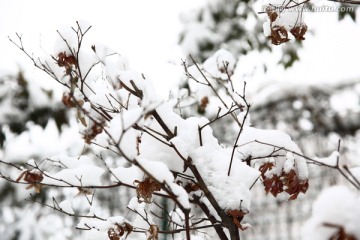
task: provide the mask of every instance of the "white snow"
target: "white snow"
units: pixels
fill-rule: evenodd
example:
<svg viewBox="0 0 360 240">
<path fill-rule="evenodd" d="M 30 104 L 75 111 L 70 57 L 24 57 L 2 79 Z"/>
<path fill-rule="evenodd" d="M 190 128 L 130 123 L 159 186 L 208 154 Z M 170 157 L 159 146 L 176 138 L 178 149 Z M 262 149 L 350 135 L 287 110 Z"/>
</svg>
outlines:
<svg viewBox="0 0 360 240">
<path fill-rule="evenodd" d="M 336 167 L 340 162 L 339 159 L 340 161 L 340 153 L 337 151 L 335 151 L 331 153 L 330 156 L 322 158 L 315 158 L 316 161 L 330 166 Z"/>
<path fill-rule="evenodd" d="M 346 234 L 352 234 L 357 240 L 360 236 L 359 221 L 360 223 L 360 204 L 359 206 L 360 198 L 359 193 L 352 190 L 345 186 L 336 186 L 325 189 L 313 204 L 312 214 L 311 218 L 307 221 L 302 230 L 302 239 L 305 240 L 314 240 L 312 239 L 324 240 L 328 239 L 340 229 L 324 226 L 325 223 L 329 224 L 333 224 L 344 228 Z"/>
<path fill-rule="evenodd" d="M 169 212 L 169 214 L 171 221 L 178 225 L 179 226 L 183 226 L 185 225 L 184 220 L 185 220 L 185 216 L 183 212 L 179 209 L 178 208 L 173 211 Z"/>
<path fill-rule="evenodd" d="M 265 36 L 268 37 L 271 35 L 271 28 L 269 22 L 270 21 L 265 21 L 263 24 L 263 31 Z"/>
<path fill-rule="evenodd" d="M 129 223 L 131 223 L 122 216 L 112 216 L 114 217 L 110 217 L 105 221 L 99 219 L 89 218 L 81 218 L 81 219 L 77 226 L 79 228 L 87 229 L 90 227 L 102 232 L 107 232 L 107 230 L 111 228 L 115 228 L 115 224 L 117 224 L 121 225 L 126 222 Z"/>
<path fill-rule="evenodd" d="M 294 162 L 294 168 L 297 173 L 300 180 L 307 179 L 308 175 L 308 171 L 305 159 L 301 157 L 302 153 L 297 145 L 291 140 L 290 136 L 283 132 L 276 130 L 266 130 L 258 129 L 251 127 L 245 126 L 239 141 L 238 144 L 238 148 L 244 156 L 244 158 L 249 156 L 256 157 L 264 157 L 269 156 L 273 153 L 274 149 L 279 149 L 279 151 L 276 151 L 276 155 L 285 155 L 285 157 L 278 157 L 277 160 L 276 167 L 272 171 L 281 171 L 286 161 Z M 299 155 L 293 154 L 294 155 L 287 155 L 285 154 L 290 151 L 299 154 Z M 287 164 L 287 169 L 289 169 L 289 164 Z M 260 143 L 255 141 L 260 141 Z"/>
<path fill-rule="evenodd" d="M 226 69 L 231 76 L 234 71 L 236 60 L 232 54 L 228 51 L 224 49 L 221 49 L 214 53 L 214 55 L 209 58 L 203 63 L 203 67 L 204 69 L 210 76 L 224 80 L 228 80 L 228 77 L 225 71 Z"/>
<path fill-rule="evenodd" d="M 191 156 L 205 182 L 222 209 L 233 209 L 250 210 L 251 193 L 249 189 L 259 175 L 259 172 L 255 169 L 248 166 L 236 157 L 233 161 L 231 176 L 227 176 L 231 155 L 231 149 L 222 149 L 219 145 L 207 144 L 202 147 L 198 147 L 192 152 Z M 232 196 L 230 197 L 223 197 L 225 196 Z"/>
<path fill-rule="evenodd" d="M 165 164 L 160 162 L 150 161 L 146 159 L 142 158 L 137 158 L 137 161 L 149 174 L 151 176 L 161 183 L 165 183 L 166 185 L 177 198 L 180 203 L 184 208 L 189 209 L 190 207 L 190 203 L 189 201 L 187 192 L 180 186 L 174 182 L 174 178 L 173 175 Z"/>
<path fill-rule="evenodd" d="M 75 186 L 84 186 L 82 187 L 91 186 L 101 186 L 101 177 L 104 172 L 104 169 L 93 165 L 83 165 L 75 168 L 69 169 L 64 169 L 54 174 L 46 173 L 49 176 L 44 176 L 43 183 L 46 184 L 50 184 L 64 186 L 74 185 Z"/>
<path fill-rule="evenodd" d="M 113 175 L 111 178 L 111 180 L 115 182 L 119 181 L 122 183 L 133 185 L 135 180 L 140 180 L 143 178 L 144 174 L 139 168 L 133 165 L 134 166 L 128 167 L 122 167 L 112 168 L 111 170 L 116 177 L 116 179 Z"/>
</svg>

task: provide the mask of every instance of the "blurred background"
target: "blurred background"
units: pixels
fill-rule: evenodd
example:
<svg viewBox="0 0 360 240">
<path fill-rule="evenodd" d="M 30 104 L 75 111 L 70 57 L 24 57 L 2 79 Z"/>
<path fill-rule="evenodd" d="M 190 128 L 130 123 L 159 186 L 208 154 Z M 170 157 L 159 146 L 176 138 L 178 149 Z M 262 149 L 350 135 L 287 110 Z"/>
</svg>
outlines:
<svg viewBox="0 0 360 240">
<path fill-rule="evenodd" d="M 302 13 L 309 30 L 302 42 L 292 41 L 279 46 L 273 46 L 263 33 L 262 27 L 266 14 L 258 14 L 264 1 L 212 0 L 172 0 L 93 1 L 86 0 L 53 2 L 44 0 L 0 0 L 0 159 L 17 163 L 24 163 L 31 158 L 40 160 L 54 154 L 76 154 L 82 151 L 81 137 L 76 138 L 77 131 L 74 122 L 61 102 L 62 88 L 42 72 L 36 69 L 26 56 L 10 42 L 9 37 L 16 40 L 16 33 L 21 34 L 25 49 L 31 54 L 52 54 L 57 29 L 74 24 L 78 20 L 85 20 L 93 26 L 87 37 L 90 41 L 103 43 L 128 58 L 132 68 L 142 73 L 153 82 L 158 93 L 166 99 L 175 95 L 184 78 L 182 60 L 189 60 L 190 53 L 196 61 L 202 62 L 219 49 L 224 48 L 232 52 L 238 61 L 233 80 L 236 87 L 247 81 L 247 99 L 254 104 L 250 112 L 252 125 L 259 128 L 279 129 L 287 132 L 300 146 L 306 156 L 327 156 L 338 148 L 338 142 L 341 138 L 341 156 L 349 161 L 358 161 L 360 134 L 360 69 L 359 65 L 360 47 L 359 9 L 353 6 L 353 11 L 311 12 Z M 246 219 L 254 228 L 242 233 L 243 239 L 300 239 L 301 227 L 311 213 L 311 205 L 322 188 L 344 181 L 338 174 L 328 169 L 310 166 L 310 188 L 307 194 L 292 202 L 267 196 L 260 185 L 254 189 L 252 210 Z M 75 239 L 71 231 L 75 220 L 52 214 L 23 200 L 29 195 L 23 188 L 10 184 L 0 179 L 0 233 L 3 239 Z M 215 131 L 224 142 L 232 143 L 232 130 L 220 126 Z M 329 1 L 316 0 L 309 2 L 314 5 L 339 6 Z M 99 194 L 110 207 L 116 208 L 109 196 Z M 44 229 L 39 229 L 39 223 L 44 223 Z"/>
</svg>

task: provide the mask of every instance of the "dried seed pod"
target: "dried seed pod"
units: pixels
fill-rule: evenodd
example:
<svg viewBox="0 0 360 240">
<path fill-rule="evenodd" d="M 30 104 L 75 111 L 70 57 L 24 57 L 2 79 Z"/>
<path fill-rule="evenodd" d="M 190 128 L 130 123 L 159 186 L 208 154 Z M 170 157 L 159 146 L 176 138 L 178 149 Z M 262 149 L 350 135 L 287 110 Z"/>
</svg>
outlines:
<svg viewBox="0 0 360 240">
<path fill-rule="evenodd" d="M 290 31 L 291 34 L 298 40 L 305 40 L 304 36 L 306 33 L 308 28 L 306 24 L 301 24 L 303 25 L 293 27 Z"/>
</svg>

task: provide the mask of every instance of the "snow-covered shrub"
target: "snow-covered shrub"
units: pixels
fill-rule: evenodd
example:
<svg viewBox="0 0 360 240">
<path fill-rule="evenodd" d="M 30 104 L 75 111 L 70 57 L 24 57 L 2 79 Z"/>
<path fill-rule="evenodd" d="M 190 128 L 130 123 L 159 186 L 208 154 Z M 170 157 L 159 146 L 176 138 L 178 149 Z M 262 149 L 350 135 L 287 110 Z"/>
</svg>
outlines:
<svg viewBox="0 0 360 240">
<path fill-rule="evenodd" d="M 72 141 L 66 136 L 53 131 L 55 137 L 39 138 L 35 141 L 30 137 L 42 135 L 39 131 L 33 135 L 28 132 L 11 142 L 5 142 L 5 155 L 1 163 L 12 171 L 1 171 L 1 178 L 32 188 L 31 200 L 51 209 L 69 216 L 80 219 L 76 227 L 86 231 L 86 239 L 124 239 L 129 235 L 135 238 L 158 239 L 160 234 L 178 234 L 179 238 L 194 239 L 210 235 L 222 239 L 239 239 L 239 230 L 246 230 L 251 224 L 242 222 L 244 216 L 251 211 L 251 189 L 260 179 L 266 192 L 295 200 L 300 193 L 305 193 L 308 187 L 307 159 L 321 164 L 323 161 L 306 158 L 287 134 L 276 130 L 263 130 L 252 127 L 249 120 L 251 104 L 246 100 L 245 87 L 239 92 L 234 88 L 231 77 L 234 71 L 235 59 L 230 52 L 221 49 L 202 64 L 193 61 L 191 66 L 184 62 L 187 88 L 179 90 L 179 97 L 165 101 L 158 96 L 149 79 L 131 69 L 125 57 L 99 44 L 86 44 L 83 40 L 90 28 L 88 24 L 78 22 L 75 27 L 60 31 L 54 53 L 48 58 L 34 58 L 28 54 L 38 68 L 45 72 L 64 88 L 62 103 L 74 112 L 78 131 L 83 139 L 81 145 L 78 136 Z M 28 152 L 45 145 L 44 155 L 37 159 L 29 159 L 24 166 L 13 164 L 8 156 L 14 156 L 16 140 L 30 146 Z M 237 131 L 226 142 L 214 136 L 212 126 L 225 118 Z M 188 107 L 192 108 L 195 100 L 199 115 L 182 117 Z M 14 43 L 26 53 L 20 35 Z M 120 200 L 114 203 L 106 200 L 106 195 Z M 36 195 L 48 191 L 41 199 Z M 52 147 L 56 141 L 58 149 Z"/>
<path fill-rule="evenodd" d="M 262 130 L 251 127 L 249 121 L 250 106 L 245 97 L 245 89 L 238 93 L 233 87 L 231 78 L 236 61 L 230 52 L 221 49 L 201 65 L 194 62 L 193 66 L 184 65 L 189 83 L 202 103 L 200 111 L 206 112 L 205 116 L 182 118 L 177 112 L 181 107 L 175 100 L 165 101 L 158 96 L 150 81 L 141 74 L 130 69 L 126 58 L 101 45 L 85 45 L 83 39 L 91 26 L 79 22 L 72 29 L 59 31 L 59 40 L 51 57 L 34 59 L 28 55 L 38 67 L 62 85 L 64 89 L 62 101 L 68 108 L 73 109 L 85 147 L 79 156 L 77 151 L 53 152 L 39 160 L 30 159 L 24 167 L 12 164 L 10 159 L 1 160 L 2 165 L 12 168 L 10 172 L 1 172 L 1 177 L 11 182 L 24 184 L 36 191 L 31 196 L 32 201 L 41 203 L 51 209 L 81 219 L 76 228 L 87 230 L 90 235 L 97 229 L 97 239 L 121 239 L 130 234 L 135 238 L 147 235 L 147 239 L 158 239 L 159 234 L 179 233 L 189 239 L 191 234 L 202 236 L 201 229 L 208 229 L 207 234 L 216 235 L 221 239 L 239 239 L 239 229 L 244 230 L 251 226 L 242 222 L 243 217 L 251 211 L 251 188 L 261 178 L 266 191 L 275 195 L 287 195 L 289 199 L 296 199 L 299 193 L 305 193 L 308 187 L 306 162 L 300 150 L 287 134 L 277 131 Z M 236 137 L 231 145 L 222 143 L 213 136 L 211 125 L 223 118 L 229 118 L 237 127 Z M 116 209 L 111 209 L 101 201 L 100 189 L 122 189 L 127 189 L 127 193 L 115 192 L 125 198 Z M 36 194 L 50 189 L 63 189 L 62 193 L 45 196 L 45 201 L 40 201 Z M 21 36 L 15 44 L 26 53 Z M 160 206 L 161 198 L 168 199 L 167 208 Z M 174 224 L 160 228 L 161 221 Z M 164 214 L 172 208 L 177 214 Z M 43 144 L 51 145 L 49 136 Z M 133 213 L 126 215 L 126 209 Z M 6 143 L 9 150 L 11 144 Z"/>
</svg>

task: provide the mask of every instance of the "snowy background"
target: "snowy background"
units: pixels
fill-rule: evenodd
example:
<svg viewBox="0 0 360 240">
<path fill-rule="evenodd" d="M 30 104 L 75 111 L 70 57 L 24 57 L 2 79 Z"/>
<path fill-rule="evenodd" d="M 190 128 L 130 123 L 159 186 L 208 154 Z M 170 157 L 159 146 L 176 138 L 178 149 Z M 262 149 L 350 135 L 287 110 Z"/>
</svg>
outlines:
<svg viewBox="0 0 360 240">
<path fill-rule="evenodd" d="M 24 40 L 29 49 L 39 48 L 51 52 L 53 44 L 52 40 L 56 35 L 55 30 L 65 26 L 73 24 L 76 20 L 87 20 L 93 27 L 91 33 L 94 41 L 103 43 L 122 54 L 128 57 L 132 68 L 142 72 L 154 81 L 158 92 L 165 96 L 174 82 L 170 79 L 177 78 L 180 68 L 181 59 L 185 57 L 178 45 L 178 35 L 182 28 L 179 18 L 179 14 L 196 8 L 204 4 L 205 0 L 192 1 L 188 0 L 175 0 L 171 1 L 161 0 L 148 1 L 144 0 L 121 1 L 109 0 L 104 4 L 97 1 L 78 0 L 74 1 L 67 0 L 56 3 L 44 0 L 28 1 L 24 0 L 2 1 L 0 3 L 0 50 L 2 56 L 0 60 L 0 73 L 16 72 L 20 68 L 32 75 L 38 75 L 24 55 L 9 42 L 8 36 L 14 36 L 15 32 L 23 34 Z M 248 88 L 256 90 L 259 83 L 267 83 L 271 80 L 299 83 L 307 83 L 322 82 L 327 83 L 350 79 L 360 76 L 360 70 L 358 66 L 360 50 L 360 39 L 359 20 L 356 24 L 348 17 L 339 23 L 337 12 L 318 12 L 306 14 L 305 18 L 310 30 L 316 34 L 307 34 L 303 49 L 298 52 L 302 60 L 286 71 L 274 61 L 280 55 L 281 51 L 265 54 L 252 53 L 240 59 L 238 73 L 239 78 L 248 82 Z M 268 70 L 266 74 L 256 68 L 263 63 L 267 64 Z M 317 5 L 332 5 L 330 1 L 316 0 Z M 259 0 L 256 7 L 260 8 L 263 1 Z"/>
</svg>

